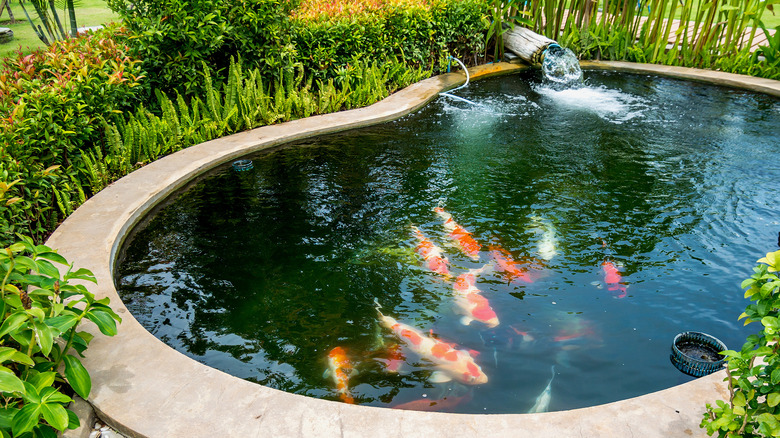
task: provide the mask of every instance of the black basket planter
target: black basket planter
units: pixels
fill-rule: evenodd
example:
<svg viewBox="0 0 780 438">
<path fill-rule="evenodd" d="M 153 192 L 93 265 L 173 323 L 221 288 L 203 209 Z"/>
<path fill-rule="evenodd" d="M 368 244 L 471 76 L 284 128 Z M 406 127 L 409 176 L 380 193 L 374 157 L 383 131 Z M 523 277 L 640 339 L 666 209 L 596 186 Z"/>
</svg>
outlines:
<svg viewBox="0 0 780 438">
<path fill-rule="evenodd" d="M 677 335 L 674 339 L 671 349 L 671 362 L 681 371 L 689 375 L 696 377 L 701 377 L 715 372 L 721 369 L 725 362 L 724 357 L 718 353 L 727 349 L 726 345 L 716 338 L 706 334 L 698 332 L 684 332 Z"/>
</svg>

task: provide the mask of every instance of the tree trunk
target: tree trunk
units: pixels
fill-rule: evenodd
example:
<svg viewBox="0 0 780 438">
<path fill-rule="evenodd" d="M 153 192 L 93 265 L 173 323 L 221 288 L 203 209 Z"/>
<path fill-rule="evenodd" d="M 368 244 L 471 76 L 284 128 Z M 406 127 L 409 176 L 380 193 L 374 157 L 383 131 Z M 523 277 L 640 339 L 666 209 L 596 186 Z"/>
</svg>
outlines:
<svg viewBox="0 0 780 438">
<path fill-rule="evenodd" d="M 517 26 L 513 29 L 507 31 L 504 35 L 504 44 L 506 48 L 516 54 L 525 61 L 530 64 L 540 64 L 542 60 L 541 57 L 545 49 L 551 44 L 556 43 L 555 41 L 535 33 L 528 29 Z"/>
</svg>

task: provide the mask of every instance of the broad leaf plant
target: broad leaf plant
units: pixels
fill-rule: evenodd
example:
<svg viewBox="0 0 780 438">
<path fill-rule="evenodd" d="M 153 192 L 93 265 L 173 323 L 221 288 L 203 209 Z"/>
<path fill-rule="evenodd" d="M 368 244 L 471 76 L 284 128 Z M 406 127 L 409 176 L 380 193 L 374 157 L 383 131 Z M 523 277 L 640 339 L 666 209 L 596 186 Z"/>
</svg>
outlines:
<svg viewBox="0 0 780 438">
<path fill-rule="evenodd" d="M 117 323 L 122 320 L 109 306 L 109 298 L 97 299 L 81 282 L 96 282 L 92 273 L 85 269 L 74 269 L 65 258 L 44 245 L 35 245 L 30 238 L 20 236 L 18 241 L 0 251 L 0 317 L 0 390 L 2 397 L 0 408 L 0 437 L 56 438 L 58 431 L 79 427 L 79 419 L 67 407 L 74 393 L 86 399 L 91 391 L 91 379 L 80 358 L 93 336 L 78 328 L 85 319 L 93 322 L 103 335 L 112 336 L 117 333 Z M 68 267 L 64 275 L 56 265 Z"/>
<path fill-rule="evenodd" d="M 715 407 L 709 403 L 701 425 L 711 435 L 717 433 L 719 437 L 780 437 L 780 357 L 778 353 L 780 337 L 780 279 L 777 274 L 780 269 L 780 251 L 769 253 L 763 258 L 759 259 L 753 275 L 742 283 L 742 288 L 746 289 L 745 296 L 752 301 L 738 319 L 745 319 L 745 325 L 755 322 L 760 322 L 762 329 L 756 334 L 750 335 L 740 351 L 728 350 L 722 352 L 727 358 L 727 379 L 730 396 L 728 401 L 717 400 Z"/>
</svg>

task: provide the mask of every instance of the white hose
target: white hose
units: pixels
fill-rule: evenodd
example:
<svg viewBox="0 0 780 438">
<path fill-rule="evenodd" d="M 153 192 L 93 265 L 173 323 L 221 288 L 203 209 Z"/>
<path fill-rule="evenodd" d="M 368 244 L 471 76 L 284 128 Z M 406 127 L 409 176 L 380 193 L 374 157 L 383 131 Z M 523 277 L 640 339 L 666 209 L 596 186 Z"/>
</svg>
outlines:
<svg viewBox="0 0 780 438">
<path fill-rule="evenodd" d="M 447 97 L 474 105 L 480 105 L 476 103 L 464 98 L 450 94 L 450 93 L 466 87 L 469 84 L 470 78 L 468 70 L 462 62 L 458 59 L 454 57 L 450 56 L 450 59 L 455 60 L 461 67 L 465 73 L 466 77 L 466 82 L 462 85 L 446 92 L 439 93 L 439 95 Z"/>
</svg>

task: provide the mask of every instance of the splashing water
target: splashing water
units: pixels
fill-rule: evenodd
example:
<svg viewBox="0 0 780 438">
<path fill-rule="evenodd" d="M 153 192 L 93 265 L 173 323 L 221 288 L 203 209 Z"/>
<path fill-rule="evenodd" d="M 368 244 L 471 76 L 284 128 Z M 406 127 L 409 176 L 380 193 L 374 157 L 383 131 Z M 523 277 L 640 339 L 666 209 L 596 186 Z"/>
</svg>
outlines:
<svg viewBox="0 0 780 438">
<path fill-rule="evenodd" d="M 551 44 L 545 51 L 544 58 L 542 64 L 542 69 L 544 77 L 556 83 L 569 84 L 582 81 L 582 72 L 575 54 L 569 48 L 563 48 L 556 44 Z"/>
<path fill-rule="evenodd" d="M 605 87 L 584 86 L 577 88 L 571 88 L 559 89 L 555 86 L 544 85 L 533 87 L 535 91 L 559 107 L 580 111 L 590 112 L 611 123 L 619 124 L 643 116 L 648 108 L 648 103 L 643 99 L 634 95 Z"/>
</svg>

